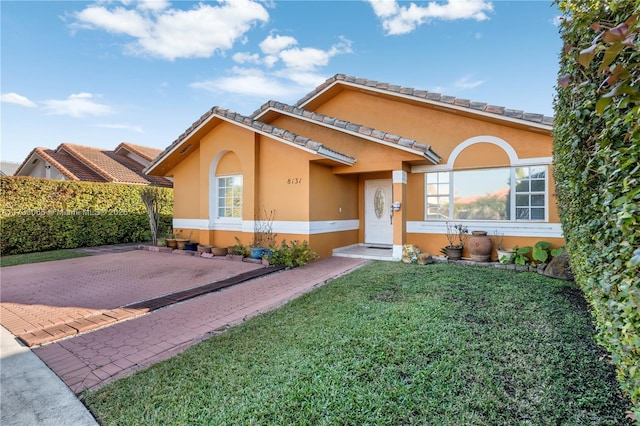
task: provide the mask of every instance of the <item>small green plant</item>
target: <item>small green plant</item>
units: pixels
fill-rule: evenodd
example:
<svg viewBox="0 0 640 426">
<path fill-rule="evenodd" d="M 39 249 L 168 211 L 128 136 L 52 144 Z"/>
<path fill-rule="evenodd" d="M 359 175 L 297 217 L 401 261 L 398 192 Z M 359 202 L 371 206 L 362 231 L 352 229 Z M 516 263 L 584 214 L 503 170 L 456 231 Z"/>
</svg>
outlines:
<svg viewBox="0 0 640 426">
<path fill-rule="evenodd" d="M 526 265 L 529 261 L 528 254 L 532 251 L 532 247 L 528 246 L 518 247 L 517 244 L 514 248 L 514 252 L 511 258 L 512 262 L 519 265 Z"/>
<path fill-rule="evenodd" d="M 240 255 L 245 256 L 247 251 L 246 247 L 236 235 L 235 240 L 236 243 L 232 246 L 234 250 L 232 250 L 234 255 Z"/>
<path fill-rule="evenodd" d="M 559 255 L 564 251 L 564 247 L 559 247 L 551 250 L 551 243 L 544 241 L 538 241 L 534 246 L 532 250 L 532 258 L 534 263 L 544 263 Z"/>
<path fill-rule="evenodd" d="M 310 249 L 307 241 L 303 241 L 300 245 L 296 239 L 288 244 L 284 239 L 279 247 L 271 246 L 270 249 L 272 252 L 268 262 L 273 265 L 284 265 L 289 268 L 293 268 L 304 265 L 318 258 L 318 255 Z"/>
</svg>

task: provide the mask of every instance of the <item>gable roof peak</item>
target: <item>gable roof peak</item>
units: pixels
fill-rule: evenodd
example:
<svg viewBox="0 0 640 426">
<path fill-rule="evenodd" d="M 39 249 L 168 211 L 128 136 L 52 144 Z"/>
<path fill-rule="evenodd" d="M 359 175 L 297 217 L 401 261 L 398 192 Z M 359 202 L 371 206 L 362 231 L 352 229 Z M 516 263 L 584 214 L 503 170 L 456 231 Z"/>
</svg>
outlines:
<svg viewBox="0 0 640 426">
<path fill-rule="evenodd" d="M 459 107 L 474 111 L 482 112 L 507 118 L 528 121 L 550 126 L 554 124 L 554 117 L 536 113 L 527 112 L 470 100 L 442 94 L 425 90 L 406 87 L 344 74 L 335 74 L 295 103 L 295 107 L 302 107 L 309 101 L 321 93 L 330 86 L 337 83 L 344 83 L 349 85 L 378 90 L 402 96 L 425 100 L 432 103 L 442 103 L 444 107 L 451 106 Z"/>
<path fill-rule="evenodd" d="M 440 160 L 440 156 L 432 150 L 431 146 L 426 144 L 421 143 L 413 139 L 404 137 L 341 119 L 279 102 L 269 101 L 260 108 L 259 112 L 263 112 L 269 109 L 273 110 L 277 110 L 289 115 L 301 117 L 306 120 L 328 127 L 376 140 L 377 142 L 390 143 L 406 148 L 421 152 L 431 161 L 436 165 Z"/>
</svg>

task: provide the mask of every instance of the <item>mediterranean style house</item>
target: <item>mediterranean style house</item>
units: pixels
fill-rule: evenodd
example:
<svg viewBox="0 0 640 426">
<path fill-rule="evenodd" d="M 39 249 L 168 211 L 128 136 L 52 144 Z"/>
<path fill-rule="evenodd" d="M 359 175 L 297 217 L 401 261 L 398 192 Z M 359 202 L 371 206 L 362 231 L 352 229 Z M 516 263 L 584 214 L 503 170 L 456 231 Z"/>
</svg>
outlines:
<svg viewBox="0 0 640 426">
<path fill-rule="evenodd" d="M 323 256 L 353 252 L 374 253 L 373 258 L 400 260 L 403 244 L 414 244 L 435 255 L 447 244 L 447 224 L 462 223 L 471 231 L 483 230 L 503 237 L 505 247 L 532 245 L 543 239 L 558 247 L 564 243 L 553 193 L 552 154 L 552 118 L 418 90 L 339 74 L 326 81 L 294 105 L 270 101 L 247 117 L 216 106 L 204 114 L 146 168 L 148 175 L 174 178 L 174 227 L 198 242 L 218 246 L 232 245 L 236 236 L 246 244 L 251 242 L 256 224 L 265 219 L 265 212 L 273 213 L 272 227 L 278 241 L 308 240 L 311 249 Z"/>
<path fill-rule="evenodd" d="M 67 143 L 60 144 L 55 150 L 39 147 L 32 150 L 14 172 L 13 176 L 26 176 L 59 180 L 98 182 L 107 182 L 168 187 L 172 186 L 171 180 L 164 177 L 148 176 L 143 173 L 143 169 L 149 165 L 153 159 L 160 154 L 163 150 L 124 142 L 118 145 L 114 151 Z"/>
</svg>

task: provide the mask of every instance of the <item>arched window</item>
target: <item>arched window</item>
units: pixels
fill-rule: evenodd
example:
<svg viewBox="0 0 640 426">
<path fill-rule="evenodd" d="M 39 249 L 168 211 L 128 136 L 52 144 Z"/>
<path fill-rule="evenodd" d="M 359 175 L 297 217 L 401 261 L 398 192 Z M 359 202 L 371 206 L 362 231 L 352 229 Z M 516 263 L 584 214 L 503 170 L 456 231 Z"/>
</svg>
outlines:
<svg viewBox="0 0 640 426">
<path fill-rule="evenodd" d="M 217 219 L 233 219 L 242 220 L 242 205 L 243 179 L 242 175 L 228 175 L 226 176 L 216 176 L 217 190 L 216 215 Z"/>
<path fill-rule="evenodd" d="M 438 165 L 425 170 L 425 220 L 432 221 L 462 220 L 495 221 L 548 221 L 548 185 L 550 158 L 519 158 L 515 150 L 504 140 L 490 136 L 481 136 L 466 140 L 453 150 L 446 165 Z M 485 154 L 484 166 L 474 166 L 482 152 L 478 150 L 467 156 L 460 166 L 456 161 L 469 147 L 481 147 L 484 151 L 492 154 Z M 501 148 L 499 152 L 494 148 Z"/>
</svg>

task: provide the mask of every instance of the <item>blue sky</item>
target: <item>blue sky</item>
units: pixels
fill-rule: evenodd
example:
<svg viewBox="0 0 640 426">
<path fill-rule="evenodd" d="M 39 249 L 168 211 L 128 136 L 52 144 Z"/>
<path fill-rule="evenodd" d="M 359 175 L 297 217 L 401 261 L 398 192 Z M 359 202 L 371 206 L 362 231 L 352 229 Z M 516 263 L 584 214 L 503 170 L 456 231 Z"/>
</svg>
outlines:
<svg viewBox="0 0 640 426">
<path fill-rule="evenodd" d="M 462 0 L 420 2 L 388 1 L 262 1 L 238 0 L 193 2 L 189 1 L 0 1 L 1 24 L 1 144 L 0 159 L 21 162 L 34 147 L 56 148 L 62 142 L 112 149 L 124 141 L 164 149 L 212 106 L 221 106 L 248 116 L 268 100 L 294 103 L 325 80 L 338 73 L 427 90 L 524 111 L 552 115 L 561 42 L 557 25 L 558 12 L 551 2 Z"/>
</svg>

